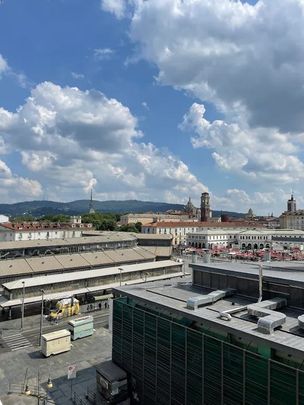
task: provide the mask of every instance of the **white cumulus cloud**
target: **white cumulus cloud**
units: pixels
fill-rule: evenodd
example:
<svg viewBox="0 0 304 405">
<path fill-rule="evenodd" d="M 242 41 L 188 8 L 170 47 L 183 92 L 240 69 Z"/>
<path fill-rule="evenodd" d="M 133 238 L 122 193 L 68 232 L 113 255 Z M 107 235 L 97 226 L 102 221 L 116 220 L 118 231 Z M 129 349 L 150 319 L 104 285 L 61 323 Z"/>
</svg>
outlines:
<svg viewBox="0 0 304 405">
<path fill-rule="evenodd" d="M 115 18 L 121 19 L 126 16 L 125 15 L 127 10 L 127 1 L 123 0 L 101 0 L 101 8 L 105 11 L 112 13 L 117 17 Z"/>
<path fill-rule="evenodd" d="M 4 161 L 0 160 L 0 180 L 1 202 L 8 202 L 17 201 L 21 199 L 31 199 L 35 198 L 40 197 L 42 193 L 42 189 L 41 185 L 38 181 L 20 176 L 16 175 L 12 171 Z"/>
<path fill-rule="evenodd" d="M 212 195 L 212 204 L 219 209 L 231 211 L 242 212 L 248 212 L 249 208 L 253 209 L 255 213 L 261 213 L 261 210 L 266 214 L 270 213 L 273 209 L 277 200 L 284 196 L 285 199 L 288 199 L 288 195 L 278 188 L 273 191 L 261 192 L 248 192 L 244 190 L 236 188 L 228 189 L 220 195 Z"/>
<path fill-rule="evenodd" d="M 304 176 L 304 164 L 300 157 L 301 145 L 296 142 L 294 137 L 289 134 L 284 134 L 280 133 L 276 130 L 268 128 L 250 128 L 245 122 L 233 123 L 228 123 L 222 120 L 216 120 L 210 123 L 205 117 L 205 108 L 203 104 L 194 103 L 184 117 L 180 127 L 181 129 L 190 131 L 194 134 L 191 139 L 194 148 L 207 148 L 211 150 L 212 156 L 217 165 L 225 171 L 238 173 L 261 183 L 271 180 L 272 183 L 289 183 L 303 180 Z"/>
<path fill-rule="evenodd" d="M 155 145 L 142 142 L 143 133 L 138 129 L 137 120 L 128 108 L 115 99 L 111 99 L 96 91 L 83 91 L 75 87 L 62 87 L 46 81 L 35 87 L 23 105 L 15 112 L 0 110 L 0 115 L 5 118 L 1 121 L 0 134 L 8 148 L 19 152 L 23 166 L 32 173 L 32 178 L 47 188 L 49 198 L 64 200 L 76 199 L 88 195 L 89 189 L 94 188 L 94 198 L 104 199 L 133 198 L 149 200 L 168 201 L 173 195 L 175 200 L 182 199 L 191 191 L 198 195 L 207 188 L 191 173 L 186 164 L 169 152 L 160 151 Z"/>
<path fill-rule="evenodd" d="M 1 79 L 1 74 L 7 71 L 8 71 L 9 67 L 7 62 L 1 54 L 0 55 L 0 77 Z"/>
<path fill-rule="evenodd" d="M 210 101 L 227 114 L 231 115 L 246 111 L 250 126 L 279 128 L 283 132 L 302 131 L 304 127 L 303 107 L 304 103 L 304 54 L 302 44 L 304 40 L 304 4 L 302 0 L 259 0 L 255 5 L 233 0 L 193 0 L 189 1 L 171 0 L 134 0 L 130 24 L 130 36 L 139 47 L 141 56 L 155 64 L 159 71 L 158 78 L 159 82 L 191 93 L 203 101 Z"/>
<path fill-rule="evenodd" d="M 98 60 L 109 60 L 113 56 L 115 52 L 113 49 L 109 48 L 97 48 L 95 49 L 94 50 L 94 57 Z"/>
</svg>

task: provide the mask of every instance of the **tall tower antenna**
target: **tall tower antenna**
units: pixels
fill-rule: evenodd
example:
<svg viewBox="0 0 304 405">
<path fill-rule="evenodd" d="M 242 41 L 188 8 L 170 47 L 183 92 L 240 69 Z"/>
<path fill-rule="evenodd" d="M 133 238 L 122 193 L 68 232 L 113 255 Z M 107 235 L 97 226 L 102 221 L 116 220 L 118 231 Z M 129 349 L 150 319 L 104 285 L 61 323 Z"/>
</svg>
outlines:
<svg viewBox="0 0 304 405">
<path fill-rule="evenodd" d="M 93 188 L 91 188 L 91 192 L 89 206 L 89 212 L 90 214 L 94 214 L 95 212 L 94 206 L 93 203 Z"/>
</svg>

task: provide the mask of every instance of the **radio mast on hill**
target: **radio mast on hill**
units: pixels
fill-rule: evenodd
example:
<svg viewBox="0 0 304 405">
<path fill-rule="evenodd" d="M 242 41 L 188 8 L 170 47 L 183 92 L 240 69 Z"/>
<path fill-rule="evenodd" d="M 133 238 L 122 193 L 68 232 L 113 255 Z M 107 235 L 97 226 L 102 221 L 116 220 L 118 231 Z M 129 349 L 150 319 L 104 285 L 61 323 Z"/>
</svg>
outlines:
<svg viewBox="0 0 304 405">
<path fill-rule="evenodd" d="M 90 214 L 94 214 L 95 212 L 94 206 L 93 203 L 93 188 L 91 188 L 91 193 L 89 205 L 89 212 Z"/>
</svg>

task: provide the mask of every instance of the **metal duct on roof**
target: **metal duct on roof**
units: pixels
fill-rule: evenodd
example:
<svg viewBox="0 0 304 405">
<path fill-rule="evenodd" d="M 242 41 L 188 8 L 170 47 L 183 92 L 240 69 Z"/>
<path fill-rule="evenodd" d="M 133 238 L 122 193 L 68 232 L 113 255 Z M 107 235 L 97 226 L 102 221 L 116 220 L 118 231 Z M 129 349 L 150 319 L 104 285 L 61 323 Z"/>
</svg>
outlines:
<svg viewBox="0 0 304 405">
<path fill-rule="evenodd" d="M 195 310 L 199 308 L 201 306 L 208 304 L 213 303 L 225 297 L 231 296 L 232 295 L 237 291 L 233 289 L 226 289 L 224 290 L 217 290 L 210 293 L 206 295 L 201 295 L 193 297 L 190 297 L 187 301 L 187 308 L 190 309 Z"/>
<path fill-rule="evenodd" d="M 260 332 L 267 334 L 273 333 L 274 329 L 280 326 L 286 322 L 286 315 L 282 313 L 273 310 L 281 308 L 287 305 L 287 300 L 282 298 L 277 297 L 270 300 L 263 301 L 253 304 L 247 306 L 248 314 L 259 318 L 257 325 Z"/>
</svg>

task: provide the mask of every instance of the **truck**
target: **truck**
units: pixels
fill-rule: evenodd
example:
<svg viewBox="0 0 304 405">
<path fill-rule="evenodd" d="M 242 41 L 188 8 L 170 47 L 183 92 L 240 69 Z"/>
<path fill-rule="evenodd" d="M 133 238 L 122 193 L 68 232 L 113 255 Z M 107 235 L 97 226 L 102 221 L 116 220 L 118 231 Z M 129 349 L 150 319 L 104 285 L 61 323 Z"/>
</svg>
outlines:
<svg viewBox="0 0 304 405">
<path fill-rule="evenodd" d="M 71 334 L 69 330 L 65 329 L 53 332 L 42 335 L 41 346 L 41 350 L 42 354 L 46 357 L 57 354 L 65 352 L 71 350 Z"/>
<path fill-rule="evenodd" d="M 72 340 L 74 340 L 92 335 L 94 331 L 93 324 L 93 317 L 91 316 L 84 316 L 72 320 L 68 322 L 68 328 L 70 331 Z"/>
<path fill-rule="evenodd" d="M 55 308 L 51 309 L 49 315 L 49 320 L 52 321 L 56 321 L 65 317 L 73 316 L 78 314 L 80 310 L 79 300 L 74 297 L 70 297 L 68 298 L 64 298 L 58 301 L 56 304 Z"/>
</svg>

